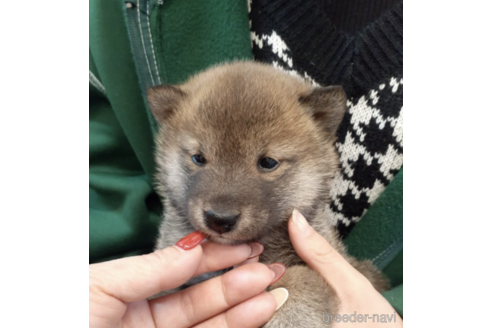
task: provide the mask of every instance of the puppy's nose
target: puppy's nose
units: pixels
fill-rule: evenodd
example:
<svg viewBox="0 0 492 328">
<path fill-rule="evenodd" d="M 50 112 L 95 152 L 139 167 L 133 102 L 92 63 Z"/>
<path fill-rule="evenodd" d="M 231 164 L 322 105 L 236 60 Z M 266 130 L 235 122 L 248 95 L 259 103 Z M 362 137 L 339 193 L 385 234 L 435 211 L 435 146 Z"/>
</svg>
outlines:
<svg viewBox="0 0 492 328">
<path fill-rule="evenodd" d="M 237 222 L 239 214 L 235 215 L 228 215 L 218 214 L 211 211 L 205 211 L 204 214 L 205 218 L 205 222 L 207 226 L 214 231 L 218 232 L 220 234 L 226 233 L 231 231 Z"/>
</svg>

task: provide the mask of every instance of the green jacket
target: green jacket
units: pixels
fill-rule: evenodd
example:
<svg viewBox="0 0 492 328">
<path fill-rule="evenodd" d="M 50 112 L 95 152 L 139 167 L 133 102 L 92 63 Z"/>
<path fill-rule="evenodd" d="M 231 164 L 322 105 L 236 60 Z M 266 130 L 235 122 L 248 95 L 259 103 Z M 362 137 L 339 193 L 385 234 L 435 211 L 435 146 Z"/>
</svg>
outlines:
<svg viewBox="0 0 492 328">
<path fill-rule="evenodd" d="M 152 250 L 162 209 L 160 201 L 153 188 L 154 163 L 153 158 L 153 135 L 156 131 L 157 125 L 148 109 L 144 95 L 147 88 L 158 84 L 183 82 L 190 76 L 214 64 L 239 59 L 252 59 L 251 45 L 246 1 L 195 1 L 191 0 L 165 1 L 134 0 L 130 1 L 112 0 L 98 1 L 90 0 L 90 55 L 89 59 L 90 79 L 89 145 L 90 157 L 89 187 L 90 199 L 90 212 L 89 259 L 91 263 L 132 255 L 148 253 Z M 403 172 L 401 171 L 345 240 L 349 253 L 357 257 L 370 259 L 385 272 L 394 287 L 384 295 L 402 316 L 403 310 L 403 199 Z"/>
</svg>

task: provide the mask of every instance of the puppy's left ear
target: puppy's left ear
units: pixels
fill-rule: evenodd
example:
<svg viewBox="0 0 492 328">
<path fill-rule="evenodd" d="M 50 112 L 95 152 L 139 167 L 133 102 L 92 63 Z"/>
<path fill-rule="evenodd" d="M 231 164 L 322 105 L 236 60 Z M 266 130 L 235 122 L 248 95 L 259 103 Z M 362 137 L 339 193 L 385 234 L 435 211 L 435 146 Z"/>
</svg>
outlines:
<svg viewBox="0 0 492 328">
<path fill-rule="evenodd" d="M 299 98 L 299 102 L 307 107 L 313 118 L 316 122 L 322 126 L 324 130 L 331 134 L 334 134 L 342 120 L 346 111 L 346 106 L 347 98 L 342 86 L 330 86 L 326 87 L 316 87 L 310 94 L 301 96 Z"/>
<path fill-rule="evenodd" d="M 147 90 L 147 98 L 149 106 L 154 116 L 158 122 L 162 122 L 170 118 L 174 114 L 178 107 L 181 101 L 183 101 L 186 97 L 186 93 L 177 85 L 160 85 L 152 87 Z"/>
</svg>

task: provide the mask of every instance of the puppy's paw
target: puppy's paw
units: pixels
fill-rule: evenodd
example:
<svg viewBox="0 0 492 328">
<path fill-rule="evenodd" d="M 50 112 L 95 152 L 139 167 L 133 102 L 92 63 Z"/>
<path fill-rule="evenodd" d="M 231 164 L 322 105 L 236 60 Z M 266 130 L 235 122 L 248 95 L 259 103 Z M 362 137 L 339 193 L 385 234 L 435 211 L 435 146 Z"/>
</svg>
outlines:
<svg viewBox="0 0 492 328">
<path fill-rule="evenodd" d="M 295 266 L 287 268 L 285 275 L 281 280 L 270 287 L 272 289 L 283 287 L 287 289 L 289 293 L 289 297 L 285 304 L 278 310 L 270 321 L 262 327 L 269 328 L 291 328 L 306 327 L 314 328 L 323 327 L 330 327 L 329 323 L 323 320 L 329 315 L 337 313 L 339 301 L 335 293 L 316 272 L 306 266 Z"/>
</svg>

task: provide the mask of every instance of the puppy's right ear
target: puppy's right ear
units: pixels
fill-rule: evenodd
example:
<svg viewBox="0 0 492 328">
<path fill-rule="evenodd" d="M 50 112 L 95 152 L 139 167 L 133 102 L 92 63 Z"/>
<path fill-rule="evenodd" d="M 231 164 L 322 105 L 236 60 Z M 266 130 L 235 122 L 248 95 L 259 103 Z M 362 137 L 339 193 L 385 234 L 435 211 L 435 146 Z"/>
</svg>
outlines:
<svg viewBox="0 0 492 328">
<path fill-rule="evenodd" d="M 147 98 L 149 106 L 154 116 L 158 122 L 162 122 L 166 120 L 173 115 L 179 103 L 186 97 L 186 93 L 178 86 L 172 85 L 161 85 L 152 87 L 147 90 Z"/>
<path fill-rule="evenodd" d="M 310 113 L 315 121 L 326 131 L 331 134 L 335 133 L 345 114 L 346 108 L 347 97 L 342 87 L 340 86 L 330 86 L 326 87 L 320 87 L 314 88 L 310 94 L 301 96 L 299 98 L 300 103 L 309 107 Z"/>
</svg>

